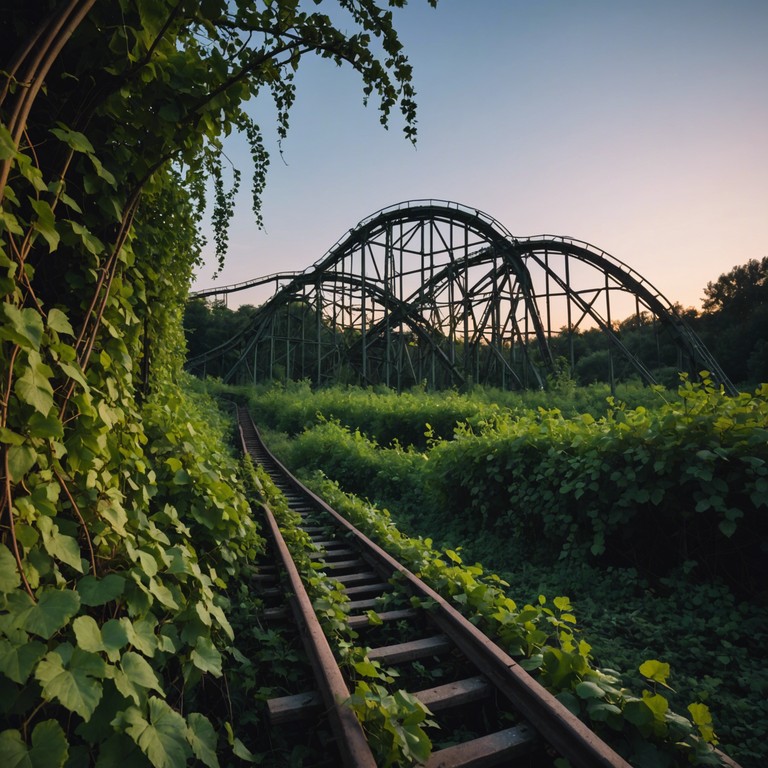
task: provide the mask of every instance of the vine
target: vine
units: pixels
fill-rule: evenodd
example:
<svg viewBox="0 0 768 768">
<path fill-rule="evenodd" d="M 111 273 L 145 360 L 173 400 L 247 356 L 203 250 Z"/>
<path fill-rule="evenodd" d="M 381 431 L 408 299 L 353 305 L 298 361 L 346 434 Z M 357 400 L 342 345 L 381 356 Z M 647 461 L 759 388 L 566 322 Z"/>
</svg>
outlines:
<svg viewBox="0 0 768 768">
<path fill-rule="evenodd" d="M 222 649 L 233 643 L 224 590 L 262 547 L 233 463 L 222 449 L 224 433 L 206 400 L 188 394 L 181 371 L 183 357 L 182 308 L 193 270 L 200 263 L 200 222 L 206 175 L 218 174 L 225 136 L 244 129 L 254 162 L 254 207 L 259 208 L 268 161 L 261 134 L 243 105 L 264 89 L 273 95 L 279 132 L 284 135 L 293 98 L 292 71 L 307 54 L 326 56 L 355 68 L 368 95 L 377 95 L 383 120 L 399 104 L 409 139 L 416 136 L 410 77 L 389 17 L 373 12 L 374 3 L 342 3 L 355 27 L 375 32 L 378 48 L 366 34 L 344 34 L 327 16 L 288 0 L 249 2 L 162 0 L 155 2 L 50 0 L 17 8 L 3 23 L 0 68 L 0 335 L 0 690 L 4 729 L 0 733 L 0 753 L 37 767 L 75 763 L 180 766 L 193 757 L 207 766 L 218 766 L 218 751 L 240 749 L 232 725 L 205 708 L 200 680 L 223 681 Z M 233 194 L 222 187 L 213 213 L 219 257 L 223 257 Z"/>
</svg>

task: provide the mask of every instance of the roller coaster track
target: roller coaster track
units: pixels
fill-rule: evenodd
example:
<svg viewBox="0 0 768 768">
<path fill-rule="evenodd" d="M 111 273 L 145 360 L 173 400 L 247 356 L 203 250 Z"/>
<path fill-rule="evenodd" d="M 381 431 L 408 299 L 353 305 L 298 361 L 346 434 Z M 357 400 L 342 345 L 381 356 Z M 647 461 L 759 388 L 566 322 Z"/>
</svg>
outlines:
<svg viewBox="0 0 768 768">
<path fill-rule="evenodd" d="M 574 768 L 630 768 L 628 763 L 600 739 L 513 660 L 431 588 L 353 526 L 348 521 L 298 482 L 265 447 L 249 414 L 242 406 L 237 414 L 243 448 L 255 462 L 262 465 L 288 500 L 289 506 L 302 517 L 301 527 L 309 534 L 318 550 L 316 556 L 330 577 L 341 584 L 348 597 L 349 625 L 361 634 L 363 644 L 370 645 L 367 656 L 391 668 L 417 661 L 430 665 L 436 659 L 452 672 L 444 683 L 412 692 L 451 732 L 460 730 L 456 724 L 475 727 L 481 722 L 485 731 L 433 752 L 427 763 L 428 768 L 470 766 L 552 766 L 556 756 L 566 757 Z M 268 706 L 274 720 L 283 722 L 315 712 L 327 712 L 341 763 L 349 768 L 377 766 L 364 732 L 353 711 L 343 703 L 349 696 L 349 687 L 323 631 L 273 515 L 267 507 L 265 513 L 273 550 L 279 553 L 279 569 L 285 573 L 284 588 L 290 595 L 293 614 L 314 669 L 318 691 L 273 699 Z M 374 627 L 366 611 L 376 607 L 386 595 L 386 609 L 377 608 L 380 622 L 408 635 L 394 639 Z M 377 646 L 373 640 L 377 631 L 389 640 Z"/>
<path fill-rule="evenodd" d="M 662 330 L 677 352 L 676 368 L 695 374 L 706 368 L 730 395 L 737 390 L 673 304 L 647 280 L 622 261 L 583 240 L 553 235 L 515 237 L 494 218 L 476 209 L 443 200 L 414 200 L 385 208 L 362 220 L 311 266 L 301 272 L 279 273 L 191 294 L 196 298 L 220 296 L 272 282 L 277 290 L 255 313 L 248 327 L 219 346 L 187 361 L 188 368 L 206 373 L 210 364 L 226 382 L 309 378 L 319 385 L 355 373 L 360 383 L 404 387 L 426 382 L 431 387 L 461 386 L 471 381 L 503 387 L 543 387 L 547 375 L 556 373 L 555 355 L 567 358 L 572 370 L 576 364 L 575 339 L 580 332 L 596 327 L 606 337 L 610 382 L 614 375 L 614 356 L 623 363 L 622 376 L 639 375 L 646 383 L 655 385 L 654 370 L 675 365 L 674 359 L 662 362 L 658 334 Z M 622 336 L 619 315 L 652 326 L 653 341 L 645 345 Z"/>
</svg>

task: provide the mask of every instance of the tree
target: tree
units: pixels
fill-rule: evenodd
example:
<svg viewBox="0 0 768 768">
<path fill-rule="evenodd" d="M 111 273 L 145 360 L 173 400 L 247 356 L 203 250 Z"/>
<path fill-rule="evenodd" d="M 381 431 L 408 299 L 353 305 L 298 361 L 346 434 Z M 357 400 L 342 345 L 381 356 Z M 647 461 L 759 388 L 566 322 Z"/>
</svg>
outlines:
<svg viewBox="0 0 768 768">
<path fill-rule="evenodd" d="M 251 147 L 253 207 L 258 222 L 269 157 L 246 103 L 263 91 L 273 95 L 279 136 L 285 135 L 294 98 L 293 75 L 306 55 L 318 55 L 352 67 L 361 74 L 365 99 L 377 98 L 383 124 L 400 108 L 407 138 L 415 138 L 415 108 L 410 67 L 394 29 L 391 12 L 374 0 L 337 0 L 328 3 L 343 21 L 337 26 L 316 2 L 293 0 L 14 0 L 4 3 L 0 42 L 0 602 L 5 614 L 0 633 L 0 687 L 6 702 L 0 752 L 32 764 L 88 763 L 102 753 L 135 764 L 183 764 L 192 754 L 210 765 L 210 724 L 178 714 L 199 676 L 216 669 L 217 647 L 229 641 L 214 585 L 233 576 L 260 541 L 242 496 L 218 477 L 207 427 L 175 384 L 185 355 L 181 315 L 193 268 L 199 260 L 205 178 L 214 180 L 213 222 L 219 258 L 227 248 L 226 228 L 242 169 L 225 169 L 221 143 L 231 131 L 243 131 Z M 126 637 L 107 653 L 102 628 L 113 620 Z"/>
<path fill-rule="evenodd" d="M 734 266 L 728 273 L 724 273 L 714 282 L 709 282 L 704 291 L 703 309 L 708 312 L 727 312 L 735 317 L 743 317 L 758 307 L 768 305 L 768 256 L 760 260 L 750 259 L 746 264 Z"/>
</svg>

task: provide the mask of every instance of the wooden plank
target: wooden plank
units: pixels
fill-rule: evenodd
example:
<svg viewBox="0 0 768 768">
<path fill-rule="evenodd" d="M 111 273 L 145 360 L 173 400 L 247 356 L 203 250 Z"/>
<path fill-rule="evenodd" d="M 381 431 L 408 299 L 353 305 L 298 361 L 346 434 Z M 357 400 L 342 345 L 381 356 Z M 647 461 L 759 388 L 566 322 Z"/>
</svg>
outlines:
<svg viewBox="0 0 768 768">
<path fill-rule="evenodd" d="M 338 576 L 334 576 L 334 580 L 346 585 L 347 584 L 352 584 L 380 578 L 374 571 L 365 571 L 362 572 L 346 574 L 342 574 Z"/>
<path fill-rule="evenodd" d="M 335 549 L 327 549 L 317 552 L 312 552 L 308 555 L 310 559 L 322 559 L 328 561 L 334 559 L 345 558 L 349 559 L 350 556 L 357 554 L 355 550 L 348 547 Z"/>
<path fill-rule="evenodd" d="M 426 768 L 486 768 L 508 763 L 509 759 L 529 752 L 537 743 L 537 734 L 529 726 L 522 724 L 457 745 L 434 752 L 426 763 Z"/>
<path fill-rule="evenodd" d="M 322 705 L 322 700 L 318 691 L 311 691 L 302 693 L 269 699 L 266 703 L 270 722 L 274 725 L 283 724 L 303 719 L 319 711 Z"/>
<path fill-rule="evenodd" d="M 364 561 L 358 558 L 353 560 L 331 561 L 324 564 L 324 568 L 327 568 L 335 570 L 347 570 L 353 568 L 358 568 L 366 565 Z"/>
<path fill-rule="evenodd" d="M 417 616 L 417 611 L 410 608 L 397 610 L 381 612 L 376 612 L 379 619 L 383 622 L 403 620 L 411 619 Z M 349 617 L 348 622 L 352 629 L 360 629 L 371 625 L 367 615 L 353 615 Z"/>
<path fill-rule="evenodd" d="M 451 648 L 451 643 L 445 635 L 438 635 L 409 642 L 380 647 L 369 650 L 368 657 L 372 660 L 376 659 L 385 663 L 398 663 L 404 661 L 409 661 L 443 653 Z"/>
<path fill-rule="evenodd" d="M 369 594 L 370 593 L 381 593 L 391 589 L 391 585 L 386 582 L 374 582 L 369 584 L 354 586 L 345 586 L 344 592 L 348 596 Z"/>
<path fill-rule="evenodd" d="M 487 697 L 493 692 L 494 688 L 484 676 L 476 676 L 416 692 L 414 696 L 418 699 L 433 712 L 439 711 L 447 708 L 460 706 L 473 701 L 477 701 Z"/>
<path fill-rule="evenodd" d="M 378 603 L 378 598 L 370 598 L 351 601 L 346 604 L 347 610 L 350 612 L 355 612 L 369 610 L 373 610 Z"/>
</svg>

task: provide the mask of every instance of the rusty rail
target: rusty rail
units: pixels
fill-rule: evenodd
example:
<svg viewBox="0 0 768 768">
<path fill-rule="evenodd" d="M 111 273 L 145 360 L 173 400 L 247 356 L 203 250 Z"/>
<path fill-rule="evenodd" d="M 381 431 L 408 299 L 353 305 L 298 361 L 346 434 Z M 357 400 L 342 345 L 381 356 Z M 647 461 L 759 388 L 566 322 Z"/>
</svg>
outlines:
<svg viewBox="0 0 768 768">
<path fill-rule="evenodd" d="M 514 765 L 514 756 L 547 749 L 568 759 L 574 768 L 631 768 L 629 764 L 518 665 L 513 659 L 483 634 L 442 597 L 299 482 L 265 447 L 246 409 L 239 410 L 240 429 L 244 447 L 271 475 L 297 508 L 320 510 L 339 530 L 346 548 L 336 545 L 337 560 L 328 562 L 335 568 L 354 570 L 355 557 L 375 571 L 378 582 L 384 582 L 396 574 L 412 593 L 430 603 L 429 619 L 442 634 L 419 641 L 371 650 L 370 657 L 386 660 L 414 657 L 418 653 L 439 653 L 446 647 L 456 647 L 475 669 L 474 675 L 451 686 L 442 686 L 413 694 L 434 709 L 464 704 L 491 691 L 522 717 L 523 723 L 460 744 L 435 751 L 427 764 L 428 768 L 469 766 Z M 293 607 L 308 653 L 314 664 L 319 687 L 346 766 L 375 766 L 369 749 L 360 743 L 362 731 L 352 712 L 339 703 L 348 695 L 348 689 L 315 616 L 294 564 L 283 542 L 278 548 L 294 594 Z M 272 514 L 267 512 L 270 530 L 276 541 L 283 541 Z M 404 618 L 413 612 L 406 610 L 380 613 L 381 618 Z M 364 576 L 353 573 L 345 578 L 351 592 Z M 368 622 L 364 615 L 349 618 L 353 626 L 362 627 Z"/>
</svg>

